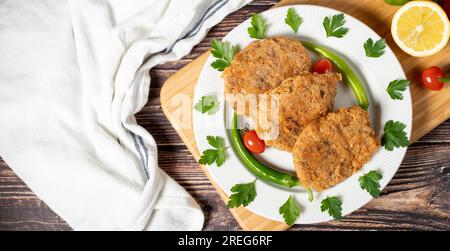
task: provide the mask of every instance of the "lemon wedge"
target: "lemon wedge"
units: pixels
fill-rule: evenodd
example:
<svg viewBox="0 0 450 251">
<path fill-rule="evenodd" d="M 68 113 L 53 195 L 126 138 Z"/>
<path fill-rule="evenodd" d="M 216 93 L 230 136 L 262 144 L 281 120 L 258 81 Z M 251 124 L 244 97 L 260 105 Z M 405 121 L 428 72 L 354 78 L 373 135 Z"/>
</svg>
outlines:
<svg viewBox="0 0 450 251">
<path fill-rule="evenodd" d="M 429 1 L 413 1 L 406 4 L 399 9 L 394 16 L 392 21 L 391 30 L 394 40 L 401 49 L 412 56 L 421 57 L 432 55 L 440 51 L 447 45 L 450 35 L 449 21 L 443 9 L 436 3 Z"/>
</svg>

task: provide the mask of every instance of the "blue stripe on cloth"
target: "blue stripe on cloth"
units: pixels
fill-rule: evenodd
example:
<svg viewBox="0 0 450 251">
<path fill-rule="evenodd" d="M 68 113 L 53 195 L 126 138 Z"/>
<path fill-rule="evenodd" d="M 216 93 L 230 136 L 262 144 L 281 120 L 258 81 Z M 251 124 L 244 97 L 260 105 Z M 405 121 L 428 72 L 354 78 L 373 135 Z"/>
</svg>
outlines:
<svg viewBox="0 0 450 251">
<path fill-rule="evenodd" d="M 207 19 L 208 19 L 212 16 L 225 5 L 230 1 L 228 0 L 217 0 L 207 8 L 200 18 L 196 23 L 193 28 L 186 33 L 183 37 L 179 38 L 169 47 L 161 51 L 150 56 L 150 57 L 144 60 L 148 61 L 149 58 L 155 55 L 162 54 L 167 54 L 171 52 L 176 44 L 180 41 L 184 39 L 190 38 L 198 34 L 201 29 L 201 27 Z M 142 137 L 137 135 L 130 131 L 128 131 L 132 137 L 134 142 L 134 145 L 138 153 L 146 175 L 149 179 L 148 160 L 148 150 L 145 145 Z M 144 153 L 142 153 L 141 146 L 142 146 Z"/>
<path fill-rule="evenodd" d="M 147 168 L 145 160 L 140 148 L 139 144 L 136 138 L 136 134 L 130 131 L 128 131 L 131 136 L 133 139 L 134 145 L 139 155 L 141 161 L 144 168 L 144 171 L 148 180 L 150 177 Z"/>
<path fill-rule="evenodd" d="M 197 34 L 199 31 L 204 22 L 217 12 L 217 11 L 230 1 L 228 0 L 219 0 L 215 2 L 210 6 L 207 9 L 202 15 L 200 19 L 188 33 L 183 37 L 180 39 L 184 39 L 189 38 Z"/>
<path fill-rule="evenodd" d="M 184 39 L 190 38 L 198 34 L 202 25 L 203 25 L 206 20 L 207 20 L 226 4 L 230 1 L 228 0 L 218 0 L 208 7 L 201 17 L 190 31 L 187 32 L 183 37 L 179 38 L 169 47 L 159 53 L 155 53 L 158 54 L 167 54 L 171 52 L 176 44 L 180 41 Z"/>
<path fill-rule="evenodd" d="M 146 167 L 147 171 L 149 171 L 148 168 L 148 150 L 144 143 L 143 138 L 141 136 L 137 135 L 138 140 L 142 147 L 145 155 L 145 169 Z"/>
</svg>

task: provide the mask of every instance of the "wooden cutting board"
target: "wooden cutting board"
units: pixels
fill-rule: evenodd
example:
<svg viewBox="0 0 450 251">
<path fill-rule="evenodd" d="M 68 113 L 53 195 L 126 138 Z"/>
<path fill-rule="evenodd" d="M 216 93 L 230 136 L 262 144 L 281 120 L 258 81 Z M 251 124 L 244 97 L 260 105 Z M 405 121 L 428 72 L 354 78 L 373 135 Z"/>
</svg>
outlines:
<svg viewBox="0 0 450 251">
<path fill-rule="evenodd" d="M 412 83 L 410 87 L 413 103 L 413 129 L 411 141 L 414 142 L 450 117 L 450 86 L 448 85 L 442 90 L 438 92 L 429 91 L 420 86 L 419 77 L 421 69 L 436 65 L 442 66 L 447 73 L 450 69 L 450 45 L 434 56 L 422 58 L 415 58 L 407 55 L 396 46 L 390 33 L 390 23 L 393 15 L 398 8 L 386 4 L 381 0 L 283 0 L 274 7 L 295 4 L 315 4 L 333 8 L 354 16 L 376 31 L 379 35 L 386 38 L 387 42 L 399 59 L 408 78 Z M 192 124 L 180 126 L 175 118 L 174 114 L 179 105 L 172 103 L 174 96 L 181 93 L 188 95 L 193 101 L 194 91 L 200 73 L 210 53 L 206 52 L 173 75 L 166 81 L 161 91 L 161 104 L 163 111 L 197 161 L 200 156 L 195 140 Z M 267 219 L 253 213 L 243 207 L 230 210 L 244 230 L 285 230 L 289 228 L 286 224 Z M 201 167 L 223 200 L 228 202 L 228 197 L 211 178 L 207 168 Z"/>
</svg>

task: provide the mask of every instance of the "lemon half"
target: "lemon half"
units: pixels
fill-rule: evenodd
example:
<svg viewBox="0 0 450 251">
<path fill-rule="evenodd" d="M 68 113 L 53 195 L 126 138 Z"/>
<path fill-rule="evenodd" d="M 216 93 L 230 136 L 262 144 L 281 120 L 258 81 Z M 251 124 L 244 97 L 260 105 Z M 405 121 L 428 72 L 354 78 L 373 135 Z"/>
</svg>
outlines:
<svg viewBox="0 0 450 251">
<path fill-rule="evenodd" d="M 394 40 L 401 49 L 412 56 L 421 57 L 432 55 L 440 51 L 447 45 L 450 35 L 449 21 L 443 9 L 436 3 L 428 1 L 412 1 L 401 7 L 394 16 L 392 23 L 391 30 Z"/>
</svg>

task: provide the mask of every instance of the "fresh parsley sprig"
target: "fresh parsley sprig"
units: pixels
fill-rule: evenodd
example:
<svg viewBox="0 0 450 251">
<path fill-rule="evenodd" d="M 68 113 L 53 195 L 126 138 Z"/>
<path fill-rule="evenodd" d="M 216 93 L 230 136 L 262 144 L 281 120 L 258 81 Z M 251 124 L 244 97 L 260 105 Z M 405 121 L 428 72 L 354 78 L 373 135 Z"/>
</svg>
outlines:
<svg viewBox="0 0 450 251">
<path fill-rule="evenodd" d="M 230 46 L 228 43 L 213 39 L 211 45 L 212 49 L 211 52 L 214 57 L 217 58 L 211 65 L 214 69 L 221 71 L 223 71 L 226 67 L 230 66 L 236 53 L 237 53 L 238 49 L 236 46 Z"/>
<path fill-rule="evenodd" d="M 219 167 L 225 162 L 226 158 L 226 149 L 225 145 L 224 140 L 222 137 L 216 136 L 217 137 L 211 136 L 207 136 L 207 140 L 209 144 L 210 145 L 216 149 L 208 149 L 204 151 L 203 152 L 199 160 L 199 163 L 203 165 L 212 165 L 214 162 Z"/>
<path fill-rule="evenodd" d="M 392 99 L 397 100 L 403 100 L 403 96 L 402 92 L 406 90 L 410 83 L 410 81 L 403 79 L 397 79 L 399 80 L 394 80 L 390 82 L 386 90 Z"/>
<path fill-rule="evenodd" d="M 232 194 L 229 199 L 227 206 L 229 208 L 235 208 L 240 206 L 244 206 L 244 207 L 248 205 L 255 199 L 257 194 L 256 191 L 256 180 L 252 181 L 254 182 L 243 184 L 238 184 L 234 185 L 231 189 Z"/>
<path fill-rule="evenodd" d="M 302 24 L 303 20 L 296 12 L 294 8 L 289 8 L 285 19 L 285 23 L 291 27 L 296 34 L 298 31 L 299 26 Z"/>
<path fill-rule="evenodd" d="M 279 208 L 279 212 L 283 217 L 285 221 L 286 224 L 290 226 L 293 225 L 300 214 L 300 208 L 294 197 L 291 195 L 285 203 Z"/>
<path fill-rule="evenodd" d="M 258 39 L 264 39 L 266 35 L 267 29 L 267 25 L 264 19 L 258 14 L 253 13 L 252 15 L 251 22 L 251 27 L 248 28 L 248 33 L 251 38 Z"/>
<path fill-rule="evenodd" d="M 219 110 L 219 103 L 216 99 L 215 96 L 213 96 L 207 95 L 209 96 L 204 96 L 194 105 L 194 109 L 204 114 L 204 113 L 208 113 L 206 114 L 211 115 L 215 113 Z"/>
<path fill-rule="evenodd" d="M 375 198 L 379 196 L 381 191 L 379 182 L 382 178 L 382 174 L 377 171 L 373 170 L 358 178 L 362 189 L 366 190 L 371 196 Z"/>
<path fill-rule="evenodd" d="M 409 145 L 409 141 L 407 137 L 407 134 L 403 131 L 406 127 L 406 125 L 398 121 L 389 120 L 385 125 L 384 128 L 384 134 L 381 140 L 382 145 L 384 146 L 386 150 L 391 151 L 393 151 L 394 147 L 405 147 Z"/>
<path fill-rule="evenodd" d="M 327 37 L 334 37 L 341 38 L 345 35 L 346 35 L 349 30 L 350 29 L 346 27 L 342 27 L 345 25 L 345 18 L 344 14 L 339 14 L 332 16 L 331 20 L 330 17 L 326 16 L 323 22 L 323 25 L 325 29 Z"/>
<path fill-rule="evenodd" d="M 340 220 L 342 217 L 342 202 L 338 197 L 334 196 L 332 197 L 328 197 L 322 200 L 321 203 L 321 211 L 323 212 L 328 211 L 329 215 L 333 217 L 336 220 Z"/>
<path fill-rule="evenodd" d="M 369 38 L 364 44 L 365 53 L 367 57 L 377 58 L 381 56 L 385 53 L 386 44 L 385 39 L 381 39 L 375 42 L 371 39 L 373 38 Z"/>
</svg>

